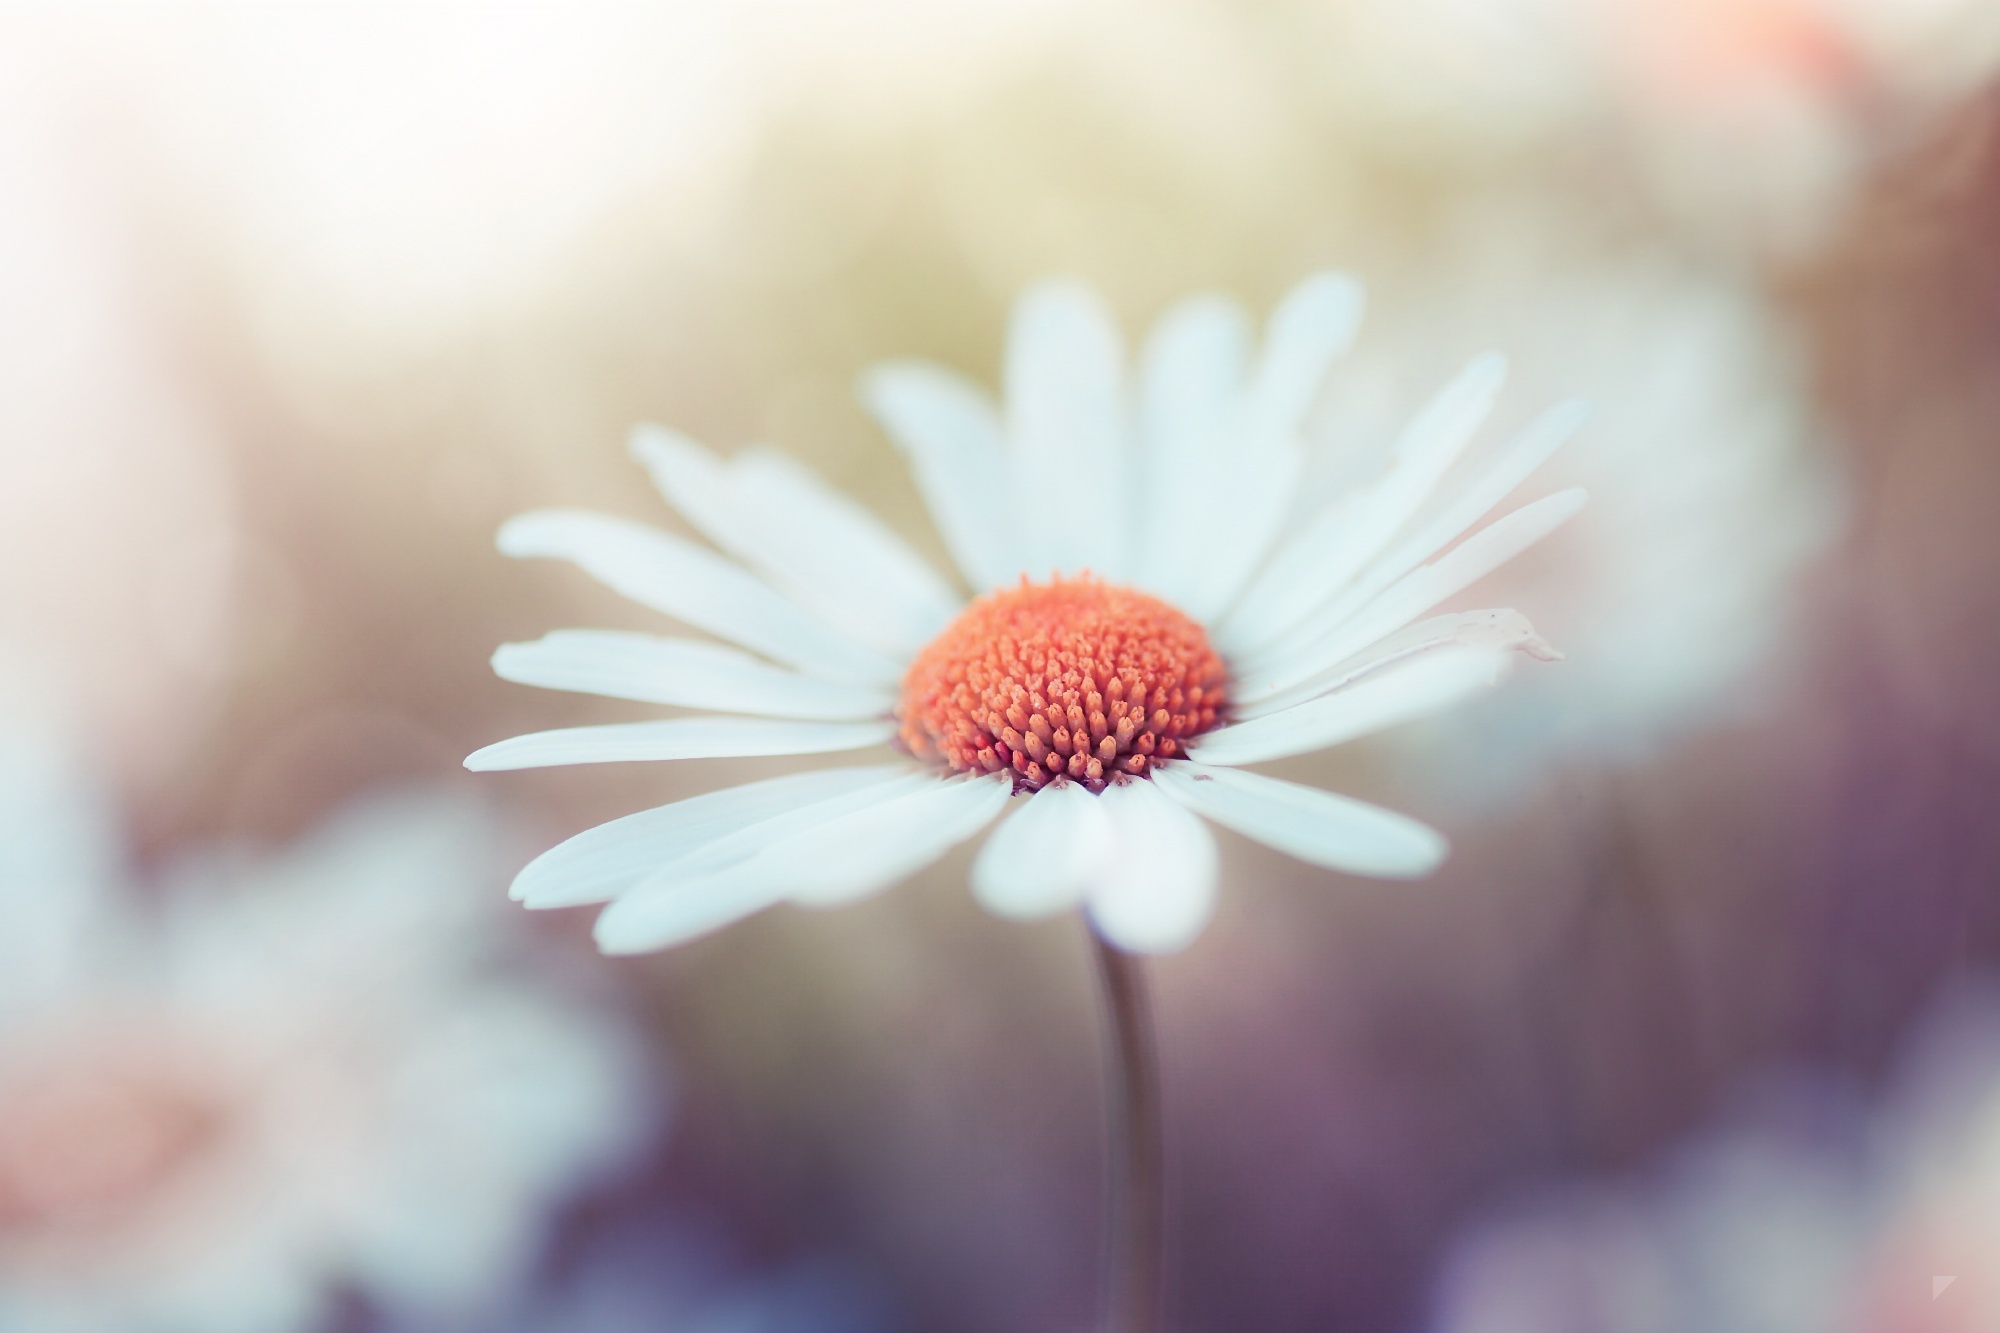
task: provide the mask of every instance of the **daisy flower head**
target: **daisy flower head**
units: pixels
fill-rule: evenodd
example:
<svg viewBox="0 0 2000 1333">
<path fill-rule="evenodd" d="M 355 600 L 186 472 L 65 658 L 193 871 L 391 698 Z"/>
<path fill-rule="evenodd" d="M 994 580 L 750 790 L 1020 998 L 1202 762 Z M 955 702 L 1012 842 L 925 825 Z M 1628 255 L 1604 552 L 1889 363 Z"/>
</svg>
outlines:
<svg viewBox="0 0 2000 1333">
<path fill-rule="evenodd" d="M 1438 710 L 1494 682 L 1513 656 L 1557 657 L 1514 610 L 1433 610 L 1578 512 L 1585 493 L 1562 490 L 1479 526 L 1584 420 L 1582 403 L 1556 406 L 1470 465 L 1460 464 L 1506 375 L 1499 356 L 1477 357 L 1410 421 L 1380 463 L 1320 506 L 1298 509 L 1306 417 L 1360 322 L 1362 291 L 1349 276 L 1312 277 L 1278 304 L 1259 340 L 1241 308 L 1214 295 L 1183 301 L 1153 327 L 1129 376 L 1115 323 L 1096 296 L 1067 282 L 1037 286 L 1017 303 L 1006 347 L 1002 406 L 965 378 L 927 363 L 891 362 L 866 374 L 862 395 L 903 453 L 972 597 L 969 602 L 873 516 L 782 455 L 756 447 L 725 460 L 669 430 L 640 427 L 632 446 L 670 504 L 718 550 L 602 514 L 547 510 L 513 518 L 499 534 L 506 554 L 566 558 L 633 600 L 733 644 L 574 629 L 498 650 L 495 670 L 511 681 L 697 710 L 693 716 L 525 734 L 469 756 L 476 771 L 606 761 L 829 753 L 892 746 L 896 761 L 804 772 L 697 796 L 588 830 L 531 862 L 512 890 L 530 908 L 606 902 L 595 936 L 610 953 L 661 949 L 778 903 L 829 904 L 869 895 L 914 873 L 999 821 L 971 868 L 975 896 L 998 915 L 1029 919 L 1083 906 L 1101 937 L 1130 952 L 1172 952 L 1192 942 L 1212 913 L 1220 866 L 1209 820 L 1318 866 L 1386 878 L 1423 876 L 1444 857 L 1444 838 L 1411 818 L 1246 767 L 1325 748 Z"/>
</svg>

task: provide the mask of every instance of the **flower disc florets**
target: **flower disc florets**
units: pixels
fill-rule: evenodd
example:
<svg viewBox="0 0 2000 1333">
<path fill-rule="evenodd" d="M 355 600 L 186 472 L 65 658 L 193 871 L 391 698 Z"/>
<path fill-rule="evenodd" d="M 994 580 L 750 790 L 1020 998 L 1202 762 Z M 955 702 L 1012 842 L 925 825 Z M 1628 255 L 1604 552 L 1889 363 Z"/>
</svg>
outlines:
<svg viewBox="0 0 2000 1333">
<path fill-rule="evenodd" d="M 905 677 L 897 716 L 902 744 L 915 756 L 962 772 L 1012 772 L 1018 790 L 1035 790 L 1063 776 L 1099 790 L 1117 775 L 1144 776 L 1154 763 L 1181 755 L 1187 741 L 1216 725 L 1226 708 L 1227 671 L 1200 624 L 1158 599 L 1132 589 L 1105 584 L 1088 577 L 1021 585 L 978 598 L 917 656 Z"/>
</svg>

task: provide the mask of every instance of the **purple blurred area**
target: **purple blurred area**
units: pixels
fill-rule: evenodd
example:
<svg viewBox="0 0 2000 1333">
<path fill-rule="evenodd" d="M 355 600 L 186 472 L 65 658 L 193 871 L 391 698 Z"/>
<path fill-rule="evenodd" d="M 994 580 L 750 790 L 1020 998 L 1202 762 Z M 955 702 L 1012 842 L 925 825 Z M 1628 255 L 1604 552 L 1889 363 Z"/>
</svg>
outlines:
<svg viewBox="0 0 2000 1333">
<path fill-rule="evenodd" d="M 466 775 L 463 754 L 518 731 L 643 716 L 636 706 L 507 685 L 487 669 L 493 647 L 563 626 L 650 627 L 645 614 L 566 568 L 500 558 L 492 533 L 514 511 L 573 504 L 675 526 L 622 445 L 631 422 L 661 420 L 725 450 L 767 441 L 805 460 L 945 566 L 911 484 L 850 388 L 873 361 L 923 355 L 993 383 L 1011 298 L 1044 273 L 1074 274 L 1103 289 L 1133 337 L 1178 294 L 1218 287 L 1257 309 L 1316 268 L 1349 267 L 1371 283 L 1381 359 L 1448 364 L 1515 337 L 1528 394 L 1592 393 L 1604 440 L 1675 403 L 1718 401 L 1643 448 L 1722 464 L 1650 471 L 1607 449 L 1573 465 L 1613 508 L 1590 546 L 1554 548 L 1506 593 L 1536 623 L 1574 626 L 1536 696 L 1442 746 L 1388 737 L 1292 767 L 1446 829 L 1456 852 L 1433 881 L 1381 884 L 1318 872 L 1228 836 L 1221 915 L 1193 949 L 1154 966 L 1167 1084 L 1172 1329 L 1430 1330 L 1441 1268 L 1466 1227 L 1540 1188 L 1650 1170 L 1773 1070 L 1804 1070 L 1874 1106 L 1937 997 L 2000 963 L 2000 107 L 1984 5 L 1929 4 L 1907 32 L 1870 4 L 1443 3 L 1397 20 L 1393 0 L 994 6 L 870 0 L 846 14 L 764 0 L 743 9 L 579 7 L 23 9 L 0 16 L 0 590 L 0 636 L 60 689 L 145 876 L 218 842 L 288 843 L 385 784 L 424 783 L 499 806 L 511 862 L 593 823 L 788 765 L 765 759 Z M 519 1299 L 476 1329 L 1088 1330 L 1098 1317 L 1103 1249 L 1100 1036 L 1083 925 L 1002 923 L 970 901 L 963 851 L 889 895 L 831 912 L 782 908 L 660 957 L 589 957 L 587 912 L 521 918 L 533 946 L 637 1018 L 676 1088 L 672 1127 L 619 1174 L 547 1205 L 549 1238 Z M 1747 358 L 1661 355 L 1659 295 L 1701 288 L 1783 365 L 1720 391 Z M 1625 542 L 1661 542 L 1638 613 L 1582 576 Z M 1647 629 L 1649 606 L 1670 629 L 1628 651 L 1663 684 L 1627 692 L 1583 647 Z M 1776 419 L 1775 461 L 1743 479 L 1725 463 Z M 355 1295 L 338 1316 L 356 1328 L 405 1328 L 387 1304 Z M 1594 324 L 1553 301 L 1566 281 L 1613 311 Z M 1891 1315 L 1862 1332 L 1962 1326 Z"/>
</svg>

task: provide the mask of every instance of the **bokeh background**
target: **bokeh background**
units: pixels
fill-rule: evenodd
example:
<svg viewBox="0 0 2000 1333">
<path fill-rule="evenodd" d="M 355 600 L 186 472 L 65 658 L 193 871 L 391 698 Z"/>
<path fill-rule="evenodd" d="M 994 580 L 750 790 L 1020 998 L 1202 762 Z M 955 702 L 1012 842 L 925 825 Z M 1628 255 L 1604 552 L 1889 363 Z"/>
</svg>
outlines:
<svg viewBox="0 0 2000 1333">
<path fill-rule="evenodd" d="M 1102 1223 L 1098 1029 L 1080 924 L 1003 925 L 971 904 L 961 855 L 888 896 L 831 914 L 782 909 L 659 958 L 595 959 L 584 918 L 514 914 L 503 885 L 533 850 L 608 817 L 779 768 L 762 760 L 464 775 L 463 754 L 516 731 L 637 716 L 628 706 L 507 686 L 486 669 L 492 647 L 566 625 L 647 626 L 643 614 L 565 569 L 503 561 L 491 535 L 516 510 L 576 504 L 674 525 L 622 445 L 633 421 L 665 421 L 725 450 L 766 441 L 803 458 L 933 556 L 943 549 L 852 385 L 873 361 L 917 354 L 994 383 L 1012 297 L 1050 273 L 1096 285 L 1135 335 L 1176 296 L 1220 288 L 1259 310 L 1322 267 L 1368 281 L 1369 321 L 1320 405 L 1325 436 L 1380 436 L 1470 355 L 1493 346 L 1514 360 L 1503 418 L 1582 393 L 1598 413 L 1549 481 L 1592 488 L 1590 512 L 1466 604 L 1519 605 L 1568 656 L 1469 711 L 1295 767 L 1446 828 L 1458 851 L 1430 883 L 1353 882 L 1229 842 L 1222 914 L 1193 949 L 1155 968 L 1168 1087 L 1172 1328 L 1464 1333 L 1972 1333 L 2000 1322 L 2000 745 L 2000 7 L 1987 0 L 904 0 L 362 5 L 0 6 L 0 596 L 13 846 L 42 846 L 58 772 L 94 794 L 69 853 L 26 856 L 0 959 L 53 957 L 35 912 L 57 882 L 109 877 L 137 925 L 60 927 L 126 951 L 0 1012 L 0 1144 L 0 1329 L 1089 1329 L 1098 1316 Z M 185 1001 L 209 972 L 328 926 L 299 877 L 381 893 L 384 805 L 429 826 L 435 873 L 493 909 L 475 948 L 455 926 L 360 927 L 313 1013 L 373 1012 L 388 975 L 474 989 L 496 1044 L 485 1061 L 395 1047 L 421 1019 L 375 1024 L 336 1081 L 377 1116 L 338 1171 L 399 1181 L 440 1132 L 381 1091 L 396 1069 L 454 1090 L 492 1159 L 417 1192 L 322 1206 L 288 1258 L 182 1245 L 192 1215 L 217 1232 L 266 1230 L 273 1199 L 323 1195 L 312 1082 L 258 1113 L 289 1152 L 164 1213 L 240 1095 L 66 1033 L 109 1002 L 187 1030 L 289 1003 L 285 968 L 221 1005 Z M 249 1068 L 270 1087 L 326 1029 L 272 1022 Z M 267 925 L 204 924 L 208 963 L 163 924 L 217 896 Z M 49 1047 L 102 1055 L 55 1114 Z M 503 1214 L 506 1243 L 439 1240 Z"/>
</svg>

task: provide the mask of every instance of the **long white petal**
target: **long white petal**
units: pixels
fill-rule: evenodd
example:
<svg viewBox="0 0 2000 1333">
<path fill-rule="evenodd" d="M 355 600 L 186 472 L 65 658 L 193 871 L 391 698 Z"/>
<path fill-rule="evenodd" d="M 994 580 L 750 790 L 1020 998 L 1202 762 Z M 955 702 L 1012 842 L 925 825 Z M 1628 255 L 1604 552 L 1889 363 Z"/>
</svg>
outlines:
<svg viewBox="0 0 2000 1333">
<path fill-rule="evenodd" d="M 1223 466 L 1242 397 L 1250 342 L 1250 321 L 1238 304 L 1212 295 L 1180 302 L 1157 322 L 1143 349 L 1140 373 L 1139 531 L 1134 566 L 1134 582 L 1178 605 L 1187 590 L 1189 571 L 1199 564 L 1203 544 L 1189 540 L 1213 494 L 1212 476 Z"/>
<path fill-rule="evenodd" d="M 1389 584 L 1460 537 L 1525 480 L 1578 431 L 1591 415 L 1591 404 L 1582 400 L 1570 400 L 1545 411 L 1510 439 L 1461 492 L 1451 497 L 1435 514 L 1412 528 L 1404 539 L 1390 548 L 1362 582 L 1367 593 Z"/>
<path fill-rule="evenodd" d="M 649 424 L 633 431 L 630 448 L 668 499 L 719 546 L 739 558 L 828 623 L 892 656 L 907 657 L 928 642 L 957 611 L 957 599 L 915 554 L 865 510 L 827 486 L 805 468 L 769 450 L 749 449 L 727 465 L 686 436 Z"/>
<path fill-rule="evenodd" d="M 1512 609 L 1484 609 L 1446 614 L 1413 624 L 1380 640 L 1321 675 L 1255 703 L 1236 707 L 1235 720 L 1245 721 L 1286 709 L 1417 655 L 1448 648 L 1481 646 L 1498 649 L 1517 649 L 1540 661 L 1561 661 L 1563 655 L 1539 636 L 1526 618 Z"/>
<path fill-rule="evenodd" d="M 1125 579 L 1132 487 L 1128 485 L 1127 426 L 1120 340 L 1113 318 L 1095 294 L 1075 283 L 1047 282 L 1030 289 L 1018 300 L 1010 328 L 1005 371 L 1009 471 L 1014 510 L 1033 578 L 1045 577 L 1052 569 L 1072 576 L 1087 569 L 1114 580 Z"/>
<path fill-rule="evenodd" d="M 1330 625 L 1344 619 L 1398 579 L 1460 537 L 1527 478 L 1582 426 L 1591 413 L 1590 404 L 1574 399 L 1548 410 L 1511 438 L 1476 474 L 1471 481 L 1417 523 L 1308 620 Z M 1240 642 L 1232 649 L 1235 659 L 1253 669 L 1266 658 L 1285 651 L 1281 646 L 1248 651 Z"/>
<path fill-rule="evenodd" d="M 1283 301 L 1271 316 L 1262 356 L 1248 386 L 1227 465 L 1211 477 L 1211 491 L 1200 528 L 1185 533 L 1185 540 L 1201 544 L 1199 563 L 1191 572 L 1177 605 L 1200 621 L 1215 624 L 1268 555 L 1292 507 L 1303 462 L 1299 431 L 1332 364 L 1349 347 L 1363 311 L 1362 286 L 1348 275 L 1328 273 L 1307 280 Z"/>
<path fill-rule="evenodd" d="M 1388 468 L 1377 481 L 1336 501 L 1278 550 L 1217 631 L 1225 651 L 1238 656 L 1294 626 L 1315 607 L 1326 602 L 1394 537 L 1420 508 L 1487 415 L 1507 373 L 1505 359 L 1491 353 L 1476 359 L 1409 422 L 1393 447 Z"/>
<path fill-rule="evenodd" d="M 673 884 L 746 870 L 769 850 L 822 825 L 837 825 L 870 810 L 937 787 L 940 781 L 936 774 L 904 765 L 879 766 L 880 779 L 872 782 L 855 782 L 816 801 L 774 813 L 770 817 L 703 844 L 678 861 L 660 867 L 632 887 L 629 895 L 642 897 L 671 890 Z"/>
<path fill-rule="evenodd" d="M 1253 704 L 1311 680 L 1398 629 L 1544 538 L 1581 510 L 1589 495 L 1579 487 L 1546 496 L 1493 522 L 1436 560 L 1409 573 L 1357 611 L 1336 622 L 1303 647 L 1285 652 L 1263 669 L 1245 671 L 1235 694 L 1243 704 Z"/>
<path fill-rule="evenodd" d="M 849 640 L 740 567 L 705 549 L 643 525 L 587 511 L 551 511 L 527 513 L 507 521 L 500 530 L 499 547 L 507 555 L 554 557 L 571 561 L 611 588 L 644 605 L 774 659 L 832 679 L 888 684 L 900 681 L 902 665 Z"/>
<path fill-rule="evenodd" d="M 922 869 L 962 842 L 975 836 L 1000 813 L 1012 791 L 1011 775 L 997 774 L 933 782 L 926 788 L 872 806 L 840 820 L 827 822 L 768 848 L 746 870 L 774 881 L 795 902 L 817 906 L 846 902 L 890 886 Z"/>
<path fill-rule="evenodd" d="M 977 901 L 999 916 L 1024 920 L 1049 916 L 1079 904 L 1090 884 L 1101 875 L 1115 848 L 1112 831 L 1100 797 L 1075 783 L 1061 783 L 1014 802 L 1018 806 L 989 837 L 973 863 L 970 882 Z"/>
<path fill-rule="evenodd" d="M 627 955 L 658 951 L 687 942 L 782 902 L 785 896 L 764 882 L 722 872 L 662 886 L 662 891 L 646 895 L 632 894 L 614 900 L 599 914 L 592 934 L 600 950 L 608 955 Z"/>
<path fill-rule="evenodd" d="M 812 802 L 787 808 L 699 844 L 675 860 L 654 868 L 610 904 L 596 922 L 595 937 L 606 953 L 633 953 L 668 947 L 784 900 L 786 888 L 754 870 L 753 863 L 766 850 L 819 825 L 839 822 L 871 807 L 895 801 L 911 792 L 936 786 L 935 777 L 900 766 L 878 769 L 875 781 L 859 781 Z"/>
<path fill-rule="evenodd" d="M 539 855 L 518 873 L 510 889 L 511 896 L 531 908 L 553 908 L 605 901 L 714 841 L 777 816 L 849 792 L 876 787 L 909 772 L 905 764 L 797 773 L 711 792 L 616 819 L 576 835 Z"/>
<path fill-rule="evenodd" d="M 1116 850 L 1092 887 L 1087 899 L 1090 918 L 1107 941 L 1129 952 L 1177 953 L 1195 939 L 1213 915 L 1218 875 L 1218 857 L 1213 837 L 1201 821 L 1147 780 L 1110 785 L 1097 798 L 1111 826 Z"/>
<path fill-rule="evenodd" d="M 701 641 L 608 630 L 559 630 L 532 643 L 505 644 L 493 654 L 493 669 L 503 679 L 529 685 L 695 709 L 803 719 L 834 720 L 870 719 L 886 715 L 894 706 L 895 696 L 887 690 L 825 681 L 780 668 L 734 649 Z"/>
<path fill-rule="evenodd" d="M 1001 426 L 987 394 L 961 376 L 932 365 L 908 361 L 887 363 L 869 370 L 861 382 L 861 399 L 903 452 L 939 532 L 968 583 L 978 592 L 1013 583 L 1026 567 L 1014 535 Z"/>
<path fill-rule="evenodd" d="M 865 748 L 888 740 L 896 732 L 894 722 L 826 722 L 724 717 L 696 717 L 549 730 L 517 736 L 480 749 L 466 758 L 465 767 L 478 772 L 589 763 L 812 754 Z"/>
<path fill-rule="evenodd" d="M 1441 834 L 1412 818 L 1350 798 L 1247 771 L 1192 763 L 1163 764 L 1152 777 L 1168 795 L 1204 817 L 1305 862 L 1354 874 L 1388 878 L 1414 878 L 1430 874 L 1444 859 L 1449 845 Z"/>
<path fill-rule="evenodd" d="M 1202 763 L 1224 765 L 1252 764 L 1325 748 L 1438 711 L 1495 682 L 1511 655 L 1485 647 L 1441 650 L 1388 669 L 1345 688 L 1282 711 L 1224 727 L 1200 737 L 1189 746 L 1189 756 Z"/>
<path fill-rule="evenodd" d="M 1365 310 L 1365 292 L 1361 283 L 1349 273 L 1323 272 L 1301 282 L 1278 304 L 1270 319 L 1264 348 L 1248 391 L 1252 424 L 1279 434 L 1297 434 L 1322 387 L 1332 365 L 1351 345 Z"/>
</svg>

